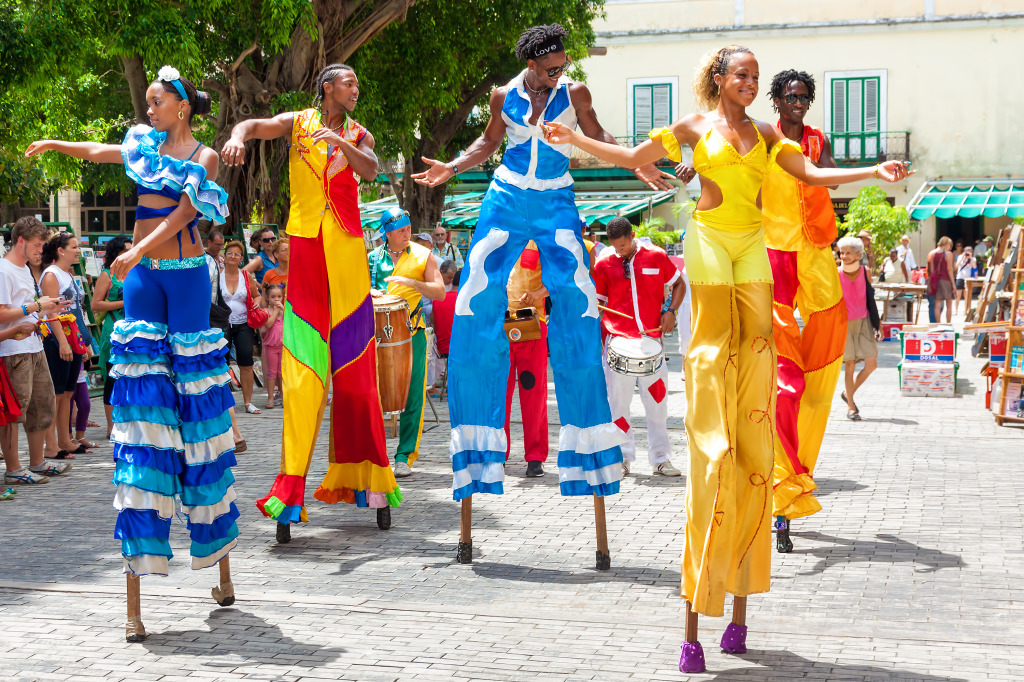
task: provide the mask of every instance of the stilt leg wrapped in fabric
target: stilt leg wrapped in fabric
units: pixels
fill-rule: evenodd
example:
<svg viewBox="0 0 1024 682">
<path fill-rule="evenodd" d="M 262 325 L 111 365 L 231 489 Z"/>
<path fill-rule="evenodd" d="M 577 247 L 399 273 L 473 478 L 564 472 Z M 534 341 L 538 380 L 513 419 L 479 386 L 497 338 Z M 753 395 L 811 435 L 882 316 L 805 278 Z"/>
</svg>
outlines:
<svg viewBox="0 0 1024 682">
<path fill-rule="evenodd" d="M 228 387 L 225 344 L 221 330 L 171 332 L 166 321 L 169 296 L 177 293 L 187 303 L 192 288 L 207 283 L 205 263 L 200 259 L 200 265 L 163 272 L 136 267 L 126 280 L 125 299 L 129 317 L 116 323 L 111 339 L 112 376 L 117 379 L 111 401 L 113 405 L 114 483 L 117 487 L 114 505 L 119 511 L 114 535 L 121 540 L 125 573 L 166 575 L 171 554 L 168 537 L 176 496 L 180 497 L 191 536 L 192 567 L 196 569 L 214 565 L 236 545 L 238 517 L 231 468 L 235 463 L 230 415 L 235 403 Z M 170 317 L 182 327 L 195 326 L 203 317 L 178 310 Z M 140 312 L 162 321 L 149 321 L 135 317 Z"/>
</svg>

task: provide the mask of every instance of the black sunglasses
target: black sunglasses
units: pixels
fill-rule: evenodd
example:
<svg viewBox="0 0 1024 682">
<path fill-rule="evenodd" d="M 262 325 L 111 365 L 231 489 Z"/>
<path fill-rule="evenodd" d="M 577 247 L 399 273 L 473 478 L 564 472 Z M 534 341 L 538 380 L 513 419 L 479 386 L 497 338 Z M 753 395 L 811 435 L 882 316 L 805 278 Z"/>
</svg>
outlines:
<svg viewBox="0 0 1024 682">
<path fill-rule="evenodd" d="M 551 68 L 546 70 L 547 75 L 552 78 L 560 76 L 571 64 L 571 60 L 567 58 L 565 63 L 561 66 Z"/>
<path fill-rule="evenodd" d="M 266 243 L 276 241 L 277 237 L 263 237 L 265 238 L 261 238 L 261 242 Z"/>
<path fill-rule="evenodd" d="M 783 97 L 787 103 L 792 104 L 798 100 L 806 106 L 810 104 L 812 100 L 809 95 L 800 95 L 788 94 Z"/>
<path fill-rule="evenodd" d="M 629 280 L 631 279 L 631 275 L 630 260 L 622 260 L 623 270 L 623 275 L 624 279 Z"/>
</svg>

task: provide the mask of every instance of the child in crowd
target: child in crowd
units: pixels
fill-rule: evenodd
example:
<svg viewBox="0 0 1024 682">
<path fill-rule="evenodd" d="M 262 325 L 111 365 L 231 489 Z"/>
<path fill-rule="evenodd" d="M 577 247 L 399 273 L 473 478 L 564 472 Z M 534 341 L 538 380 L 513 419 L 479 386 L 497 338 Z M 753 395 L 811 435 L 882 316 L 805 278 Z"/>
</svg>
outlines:
<svg viewBox="0 0 1024 682">
<path fill-rule="evenodd" d="M 263 303 L 269 315 L 268 320 L 261 329 L 263 348 L 263 354 L 262 361 L 264 373 L 264 381 L 268 396 L 266 407 L 272 409 L 275 405 L 275 389 L 280 393 L 280 380 L 283 344 L 284 288 L 278 284 L 269 284 L 264 287 Z"/>
</svg>

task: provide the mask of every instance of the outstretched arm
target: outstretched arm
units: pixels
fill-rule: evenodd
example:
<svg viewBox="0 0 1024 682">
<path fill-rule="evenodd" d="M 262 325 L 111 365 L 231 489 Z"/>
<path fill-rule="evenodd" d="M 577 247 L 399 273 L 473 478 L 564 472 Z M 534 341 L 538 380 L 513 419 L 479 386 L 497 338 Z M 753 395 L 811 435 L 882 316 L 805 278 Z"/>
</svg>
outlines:
<svg viewBox="0 0 1024 682">
<path fill-rule="evenodd" d="M 251 139 L 276 139 L 290 134 L 294 115 L 293 112 L 286 112 L 269 119 L 252 119 L 241 122 L 234 126 L 230 137 L 222 149 L 221 155 L 225 163 L 229 166 L 241 165 L 244 161 L 244 148 L 245 142 Z"/>
<path fill-rule="evenodd" d="M 456 175 L 452 167 L 457 167 L 460 172 L 470 169 L 494 155 L 504 139 L 506 130 L 506 125 L 501 115 L 502 108 L 506 93 L 506 87 L 501 87 L 492 92 L 489 103 L 490 109 L 490 118 L 484 132 L 466 151 L 451 162 L 444 162 L 425 157 L 421 158 L 430 167 L 425 171 L 413 174 L 412 178 L 419 184 L 432 187 L 442 184 Z"/>
<path fill-rule="evenodd" d="M 26 148 L 25 157 L 28 158 L 46 151 L 55 151 L 76 158 L 97 163 L 122 163 L 121 149 L 120 145 L 103 144 L 94 142 L 68 142 L 57 140 L 42 140 L 33 142 Z"/>
<path fill-rule="evenodd" d="M 649 140 L 633 148 L 626 148 L 593 139 L 558 122 L 543 122 L 544 134 L 551 144 L 572 144 L 582 150 L 600 159 L 628 169 L 634 169 L 653 163 L 668 153 L 660 141 Z"/>
<path fill-rule="evenodd" d="M 593 107 L 591 94 L 586 86 L 582 84 L 572 84 L 570 91 L 570 96 L 577 118 L 580 131 L 590 139 L 618 146 L 617 140 L 601 126 Z M 657 169 L 652 162 L 634 169 L 636 177 L 654 190 L 671 190 L 675 187 L 670 182 L 673 176 Z"/>
<path fill-rule="evenodd" d="M 819 167 L 798 151 L 784 149 L 777 157 L 778 164 L 790 174 L 809 185 L 816 186 L 833 186 L 871 179 L 880 179 L 889 182 L 897 182 L 916 172 L 908 170 L 907 161 L 887 161 L 872 167 L 853 169 L 846 169 Z M 782 141 L 781 133 L 773 126 L 769 126 L 766 130 L 770 148 Z"/>
</svg>

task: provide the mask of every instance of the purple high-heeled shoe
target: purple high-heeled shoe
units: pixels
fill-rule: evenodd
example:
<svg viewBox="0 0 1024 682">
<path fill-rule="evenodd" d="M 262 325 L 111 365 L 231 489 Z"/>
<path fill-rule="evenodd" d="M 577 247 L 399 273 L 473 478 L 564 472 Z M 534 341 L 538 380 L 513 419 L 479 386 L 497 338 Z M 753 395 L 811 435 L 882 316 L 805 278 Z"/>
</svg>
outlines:
<svg viewBox="0 0 1024 682">
<path fill-rule="evenodd" d="M 745 644 L 748 627 L 730 623 L 723 634 L 720 645 L 724 652 L 732 654 L 740 654 L 747 653 L 747 649 Z"/>
<path fill-rule="evenodd" d="M 701 673 L 706 671 L 706 667 L 704 653 L 700 642 L 687 642 L 683 641 L 681 645 L 681 654 L 679 666 L 680 671 L 686 673 Z"/>
</svg>

